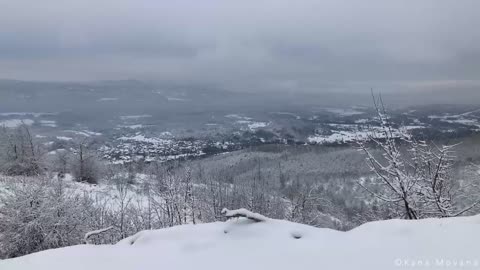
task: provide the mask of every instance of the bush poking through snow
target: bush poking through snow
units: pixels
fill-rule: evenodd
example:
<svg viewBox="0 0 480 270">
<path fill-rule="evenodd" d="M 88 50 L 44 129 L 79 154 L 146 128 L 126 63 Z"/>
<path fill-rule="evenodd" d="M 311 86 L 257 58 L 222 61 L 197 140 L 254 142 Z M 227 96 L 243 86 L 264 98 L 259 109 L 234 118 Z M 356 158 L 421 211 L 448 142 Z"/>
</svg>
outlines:
<svg viewBox="0 0 480 270">
<path fill-rule="evenodd" d="M 241 217 L 246 218 L 252 220 L 256 222 L 263 222 L 268 220 L 268 218 L 260 214 L 256 213 L 254 213 L 244 208 L 235 210 L 229 210 L 226 208 L 224 208 L 221 213 L 228 219 L 235 218 L 239 218 Z"/>
<path fill-rule="evenodd" d="M 98 236 L 110 230 L 114 229 L 114 227 L 112 226 L 109 227 L 93 231 L 91 231 L 85 234 L 84 239 L 85 244 L 91 244 L 90 238 L 94 236 Z"/>
</svg>

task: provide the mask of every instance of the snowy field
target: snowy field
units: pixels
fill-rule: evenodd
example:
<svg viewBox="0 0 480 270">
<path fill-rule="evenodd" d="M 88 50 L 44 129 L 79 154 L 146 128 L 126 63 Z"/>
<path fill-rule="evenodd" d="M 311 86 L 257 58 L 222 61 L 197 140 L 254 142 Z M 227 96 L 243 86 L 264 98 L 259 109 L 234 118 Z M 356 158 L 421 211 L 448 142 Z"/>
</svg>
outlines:
<svg viewBox="0 0 480 270">
<path fill-rule="evenodd" d="M 356 125 L 344 124 L 330 124 L 328 125 L 333 128 L 330 130 L 330 134 L 325 135 L 319 134 L 313 135 L 308 137 L 307 139 L 309 143 L 323 144 L 340 143 L 348 143 L 369 140 L 370 137 L 379 138 L 384 138 L 385 136 L 382 131 L 380 127 L 376 126 L 370 126 L 370 127 L 354 124 Z M 393 130 L 393 136 L 398 137 L 402 134 L 408 134 L 407 132 L 412 130 L 425 128 L 425 126 L 419 125 L 411 125 L 402 127 L 402 130 Z"/>
<path fill-rule="evenodd" d="M 342 116 L 350 116 L 364 114 L 364 112 L 362 111 L 356 110 L 352 108 L 348 108 L 344 109 L 340 108 L 326 108 L 325 110 L 331 113 L 336 114 Z"/>
<path fill-rule="evenodd" d="M 234 270 L 255 269 L 273 269 L 277 270 L 308 269 L 348 270 L 359 269 L 379 270 L 400 269 L 480 269 L 480 253 L 478 246 L 480 239 L 480 216 L 469 217 L 442 219 L 432 219 L 417 221 L 393 220 L 368 223 L 348 232 L 316 228 L 280 220 L 266 219 L 256 223 L 248 219 L 236 218 L 229 221 L 197 225 L 185 225 L 160 230 L 144 231 L 125 239 L 114 245 L 82 245 L 45 251 L 10 260 L 0 261 L 0 269 L 5 270 L 103 270 L 107 269 L 124 270 L 138 269 L 143 270 L 171 269 L 180 270 L 203 269 L 207 270 L 226 269 Z M 263 219 L 260 215 L 252 217 Z"/>
</svg>

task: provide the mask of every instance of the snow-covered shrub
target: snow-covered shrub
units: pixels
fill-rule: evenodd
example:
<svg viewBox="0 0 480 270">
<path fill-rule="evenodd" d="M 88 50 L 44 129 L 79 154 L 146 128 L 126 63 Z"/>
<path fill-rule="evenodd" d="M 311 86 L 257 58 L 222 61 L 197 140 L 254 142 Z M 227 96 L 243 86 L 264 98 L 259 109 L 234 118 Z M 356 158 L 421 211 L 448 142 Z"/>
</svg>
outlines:
<svg viewBox="0 0 480 270">
<path fill-rule="evenodd" d="M 41 149 L 35 142 L 27 125 L 21 125 L 15 129 L 7 128 L 0 128 L 0 172 L 7 175 L 20 175 L 29 176 L 40 175 L 43 171 Z"/>
<path fill-rule="evenodd" d="M 8 192 L 3 193 L 0 208 L 0 258 L 7 258 L 15 257 L 47 249 L 77 244 L 81 243 L 89 218 L 88 213 L 83 210 L 90 205 L 91 201 L 81 196 L 65 191 L 62 181 L 51 180 L 46 178 L 38 178 L 33 181 L 29 178 L 24 179 L 17 179 L 8 184 Z"/>
</svg>

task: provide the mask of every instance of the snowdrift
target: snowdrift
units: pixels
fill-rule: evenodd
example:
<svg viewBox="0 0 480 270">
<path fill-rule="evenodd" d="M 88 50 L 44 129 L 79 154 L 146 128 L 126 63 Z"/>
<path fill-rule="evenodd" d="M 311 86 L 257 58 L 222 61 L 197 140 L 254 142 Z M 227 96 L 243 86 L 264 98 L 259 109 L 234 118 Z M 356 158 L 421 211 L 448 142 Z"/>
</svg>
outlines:
<svg viewBox="0 0 480 270">
<path fill-rule="evenodd" d="M 255 219 L 243 218 L 234 218 L 228 221 L 197 225 L 185 225 L 160 230 L 144 231 L 125 239 L 114 245 L 82 245 L 41 252 L 14 259 L 0 261 L 0 270 L 104 270 L 108 269 L 123 270 L 150 270 L 167 269 L 178 270 L 207 269 L 211 270 L 222 269 L 234 270 L 239 269 L 273 269 L 277 270 L 308 269 L 344 270 L 361 269 L 480 269 L 480 216 L 443 219 L 432 219 L 417 221 L 393 220 L 369 223 L 348 232 L 341 232 L 328 229 L 321 229 L 285 221 L 269 219 L 258 216 L 251 216 Z"/>
</svg>

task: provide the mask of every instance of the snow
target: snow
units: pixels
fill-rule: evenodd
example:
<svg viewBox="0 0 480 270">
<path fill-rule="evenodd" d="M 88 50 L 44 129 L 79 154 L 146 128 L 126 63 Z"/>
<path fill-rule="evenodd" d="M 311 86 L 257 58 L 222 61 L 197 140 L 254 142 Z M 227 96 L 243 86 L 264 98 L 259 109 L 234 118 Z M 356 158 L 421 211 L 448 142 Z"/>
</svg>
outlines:
<svg viewBox="0 0 480 270">
<path fill-rule="evenodd" d="M 86 137 L 95 136 L 99 136 L 103 134 L 101 133 L 95 132 L 87 130 L 78 131 L 76 130 L 64 130 L 64 132 L 72 133 L 78 135 L 84 136 Z"/>
<path fill-rule="evenodd" d="M 105 98 L 101 98 L 96 101 L 100 102 L 104 102 L 113 101 L 117 101 L 118 99 L 119 98 L 111 97 L 103 97 Z"/>
<path fill-rule="evenodd" d="M 63 136 L 56 136 L 56 137 L 58 140 L 69 141 L 73 139 L 74 138 Z"/>
<path fill-rule="evenodd" d="M 186 225 L 157 230 L 143 231 L 125 239 L 114 245 L 80 245 L 41 252 L 14 259 L 0 261 L 0 270 L 82 270 L 86 269 L 97 270 L 113 269 L 118 270 L 140 269 L 145 270 L 164 269 L 187 270 L 196 269 L 215 270 L 219 269 L 240 270 L 250 269 L 257 270 L 273 269 L 277 270 L 308 269 L 348 270 L 357 269 L 381 270 L 398 269 L 475 269 L 480 267 L 478 245 L 480 241 L 480 216 L 443 219 L 430 219 L 418 221 L 393 220 L 368 223 L 348 232 L 342 232 L 303 225 L 280 220 L 268 219 L 262 222 L 255 222 L 242 218 L 221 222 L 196 225 Z"/>
<path fill-rule="evenodd" d="M 246 217 L 246 218 L 258 221 L 266 221 L 269 219 L 268 218 L 264 216 L 257 213 L 254 213 L 248 210 L 243 208 L 235 210 L 229 210 L 226 208 L 224 208 L 221 212 L 225 217 L 230 218 L 240 216 Z"/>
<path fill-rule="evenodd" d="M 57 127 L 56 121 L 52 120 L 41 120 L 40 123 L 42 126 L 47 127 Z"/>
<path fill-rule="evenodd" d="M 87 130 L 83 130 L 82 132 L 91 136 L 100 136 L 103 134 L 101 133 Z"/>
<path fill-rule="evenodd" d="M 224 116 L 227 118 L 233 119 L 246 120 L 252 120 L 252 118 L 236 114 L 229 114 Z"/>
<path fill-rule="evenodd" d="M 135 124 L 133 125 L 120 125 L 118 126 L 122 128 L 135 129 L 139 129 L 144 128 L 144 125 L 140 124 Z"/>
<path fill-rule="evenodd" d="M 240 120 L 236 121 L 236 123 L 241 124 L 247 124 L 251 123 L 251 121 L 245 120 Z"/>
<path fill-rule="evenodd" d="M 105 228 L 88 232 L 85 234 L 84 238 L 84 242 L 88 244 L 89 243 L 89 239 L 91 236 L 98 235 L 113 229 L 115 227 L 111 226 L 106 228 Z"/>
<path fill-rule="evenodd" d="M 307 139 L 309 143 L 319 144 L 336 143 L 346 143 L 363 141 L 368 140 L 370 136 L 377 138 L 383 138 L 384 135 L 380 127 L 363 127 L 362 125 L 340 124 L 327 124 L 334 129 L 332 129 L 329 134 L 317 134 L 309 136 Z M 393 136 L 398 137 L 407 131 L 418 129 L 422 129 L 426 126 L 416 125 L 408 125 L 410 126 L 405 126 L 400 130 L 393 130 Z"/>
<path fill-rule="evenodd" d="M 150 138 L 143 136 L 145 135 L 138 134 L 134 136 L 125 136 L 118 138 L 118 140 L 129 141 L 134 141 L 147 143 L 156 144 L 156 145 L 161 144 L 161 145 L 166 144 L 170 144 L 171 142 L 171 140 L 167 140 L 158 138 Z"/>
<path fill-rule="evenodd" d="M 160 136 L 168 137 L 172 137 L 174 135 L 170 132 L 166 131 L 163 132 L 162 133 L 161 131 Z"/>
<path fill-rule="evenodd" d="M 57 114 L 55 113 L 44 113 L 26 112 L 3 112 L 5 113 L 0 113 L 0 116 L 8 117 L 13 116 L 30 116 L 30 115 L 36 118 L 38 117 L 45 116 L 51 116 Z"/>
<path fill-rule="evenodd" d="M 364 133 L 345 131 L 335 131 L 337 132 L 329 135 L 317 135 L 309 136 L 307 139 L 309 143 L 315 143 L 319 144 L 326 143 L 334 143 L 353 142 L 359 140 L 364 140 L 368 137 L 368 133 Z"/>
<path fill-rule="evenodd" d="M 70 130 L 65 130 L 65 132 L 73 133 L 74 134 L 83 136 L 88 137 L 90 137 L 90 134 L 80 131 Z"/>
<path fill-rule="evenodd" d="M 0 121 L 0 127 L 13 128 L 15 128 L 20 126 L 23 124 L 30 126 L 31 125 L 34 123 L 34 120 L 30 119 L 7 119 L 9 120 L 4 120 Z"/>
<path fill-rule="evenodd" d="M 410 125 L 402 127 L 406 130 L 410 130 L 421 129 L 425 128 L 425 126 L 419 125 Z"/>
<path fill-rule="evenodd" d="M 226 115 L 225 117 L 233 119 L 239 119 L 234 122 L 241 125 L 245 125 L 247 126 L 249 130 L 254 131 L 257 129 L 266 127 L 271 123 L 263 122 L 252 121 L 252 118 L 232 114 L 230 115 Z"/>
<path fill-rule="evenodd" d="M 54 150 L 47 153 L 49 155 L 56 155 L 57 153 L 66 151 L 65 149 L 59 148 L 61 149 Z"/>
<path fill-rule="evenodd" d="M 415 124 L 423 125 L 423 123 L 418 119 L 414 118 L 413 121 Z"/>
<path fill-rule="evenodd" d="M 469 126 L 476 126 L 480 127 L 480 123 L 477 120 L 473 119 L 456 118 L 454 119 L 441 119 L 441 121 L 453 124 L 459 124 Z"/>
<path fill-rule="evenodd" d="M 354 122 L 357 124 L 365 124 L 369 122 L 370 121 L 372 120 L 369 119 L 359 119 Z"/>
<path fill-rule="evenodd" d="M 175 101 L 184 102 L 189 101 L 188 99 L 173 97 L 167 97 L 167 100 L 170 101 Z"/>
<path fill-rule="evenodd" d="M 250 122 L 252 123 L 248 124 L 249 129 L 254 130 L 256 129 L 265 127 L 269 125 L 269 123 L 263 122 Z"/>
<path fill-rule="evenodd" d="M 470 114 L 477 112 L 478 110 L 474 111 L 473 111 L 461 114 L 455 115 L 446 114 L 442 116 L 434 115 L 428 116 L 429 119 L 433 119 L 452 124 L 458 124 L 468 126 L 473 126 L 479 128 L 480 128 L 480 121 L 475 116 Z"/>
<path fill-rule="evenodd" d="M 470 115 L 475 113 L 480 112 L 480 109 L 476 109 L 478 110 L 469 111 L 462 114 L 460 115 L 465 116 Z"/>
<path fill-rule="evenodd" d="M 134 115 L 120 116 L 120 119 L 123 120 L 137 120 L 143 118 L 149 118 L 153 116 L 151 115 L 143 114 L 145 115 Z"/>
<path fill-rule="evenodd" d="M 325 110 L 331 113 L 336 114 L 342 116 L 351 116 L 363 114 L 365 113 L 357 110 L 351 109 L 345 108 L 347 109 L 337 108 L 326 108 Z"/>
<path fill-rule="evenodd" d="M 301 118 L 299 115 L 289 112 L 274 112 L 271 114 L 282 115 L 291 116 L 298 120 L 302 119 Z"/>
</svg>

